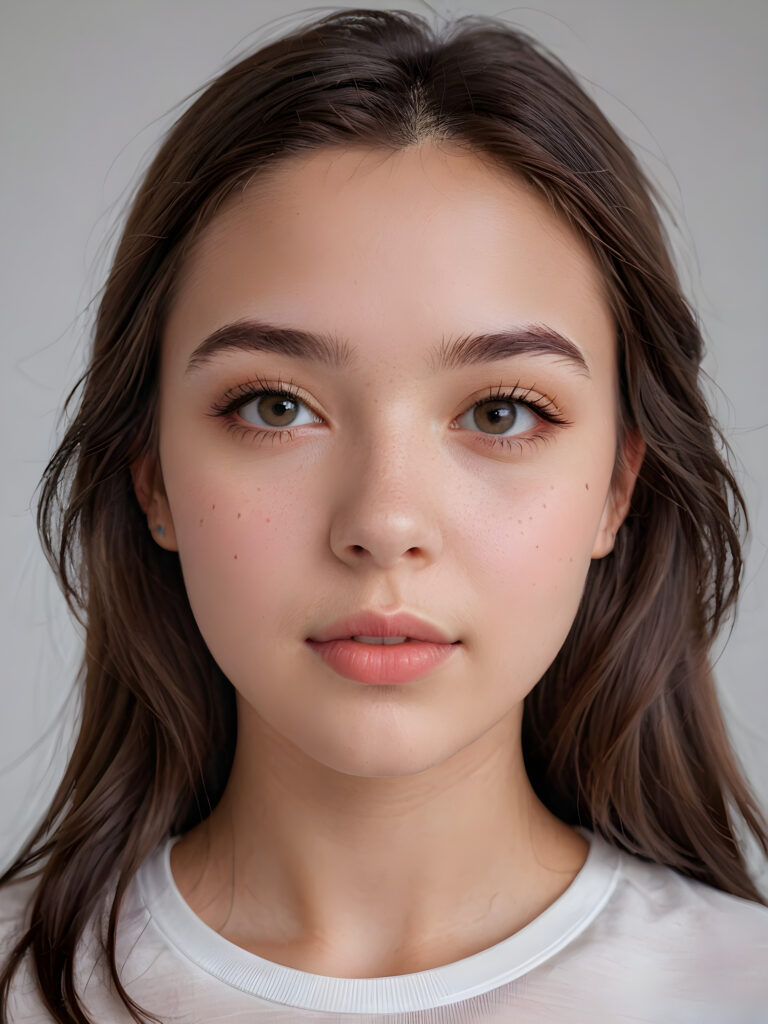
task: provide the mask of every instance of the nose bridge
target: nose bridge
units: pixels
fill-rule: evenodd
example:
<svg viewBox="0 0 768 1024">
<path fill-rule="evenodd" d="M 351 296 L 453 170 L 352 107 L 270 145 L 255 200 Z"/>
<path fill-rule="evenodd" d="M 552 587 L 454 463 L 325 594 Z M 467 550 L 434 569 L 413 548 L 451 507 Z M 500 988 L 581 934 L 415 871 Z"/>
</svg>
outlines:
<svg viewBox="0 0 768 1024">
<path fill-rule="evenodd" d="M 404 386 L 396 400 L 376 400 L 368 405 L 366 414 L 360 418 L 350 457 L 359 476 L 360 486 L 385 494 L 390 502 L 410 501 L 409 494 L 415 500 L 419 498 L 420 484 L 426 485 L 437 457 L 422 388 Z"/>
</svg>

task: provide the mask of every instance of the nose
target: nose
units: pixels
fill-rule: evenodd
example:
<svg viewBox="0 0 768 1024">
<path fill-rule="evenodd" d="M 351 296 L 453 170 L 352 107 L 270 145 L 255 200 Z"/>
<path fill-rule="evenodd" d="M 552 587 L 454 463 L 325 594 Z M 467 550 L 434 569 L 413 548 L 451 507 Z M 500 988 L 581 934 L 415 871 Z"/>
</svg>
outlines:
<svg viewBox="0 0 768 1024">
<path fill-rule="evenodd" d="M 330 531 L 330 546 L 337 558 L 351 566 L 368 564 L 390 570 L 402 561 L 425 567 L 435 562 L 441 551 L 440 485 L 436 455 L 428 450 L 427 441 L 415 441 L 419 431 L 395 430 L 389 427 L 355 440 L 353 452 L 346 452 L 333 484 L 332 513 Z"/>
</svg>

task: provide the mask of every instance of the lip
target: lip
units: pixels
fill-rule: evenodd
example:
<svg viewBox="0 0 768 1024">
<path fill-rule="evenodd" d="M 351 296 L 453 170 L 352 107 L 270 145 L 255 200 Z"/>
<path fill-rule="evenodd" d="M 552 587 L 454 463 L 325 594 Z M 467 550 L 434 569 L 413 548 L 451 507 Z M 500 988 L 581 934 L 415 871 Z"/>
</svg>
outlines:
<svg viewBox="0 0 768 1024">
<path fill-rule="evenodd" d="M 429 674 L 458 651 L 460 643 L 438 643 L 415 641 L 393 645 L 369 645 L 348 639 L 334 639 L 322 642 L 307 640 L 307 644 L 336 674 L 362 683 L 373 684 L 402 684 L 421 678 Z"/>
<path fill-rule="evenodd" d="M 404 636 L 416 641 L 422 641 L 435 644 L 452 644 L 461 642 L 451 638 L 445 631 L 414 614 L 403 611 L 388 615 L 372 610 L 364 610 L 350 616 L 340 619 L 308 638 L 310 641 L 323 642 L 334 640 L 348 640 L 353 636 L 384 637 Z"/>
</svg>

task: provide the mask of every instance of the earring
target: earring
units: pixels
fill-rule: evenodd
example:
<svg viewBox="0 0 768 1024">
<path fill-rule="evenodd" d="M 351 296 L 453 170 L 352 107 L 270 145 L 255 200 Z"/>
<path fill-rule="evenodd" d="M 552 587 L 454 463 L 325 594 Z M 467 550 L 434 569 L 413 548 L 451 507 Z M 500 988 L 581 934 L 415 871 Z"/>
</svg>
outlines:
<svg viewBox="0 0 768 1024">
<path fill-rule="evenodd" d="M 163 526 L 159 524 L 158 526 L 157 524 L 156 530 L 159 535 L 163 536 L 165 531 Z"/>
</svg>

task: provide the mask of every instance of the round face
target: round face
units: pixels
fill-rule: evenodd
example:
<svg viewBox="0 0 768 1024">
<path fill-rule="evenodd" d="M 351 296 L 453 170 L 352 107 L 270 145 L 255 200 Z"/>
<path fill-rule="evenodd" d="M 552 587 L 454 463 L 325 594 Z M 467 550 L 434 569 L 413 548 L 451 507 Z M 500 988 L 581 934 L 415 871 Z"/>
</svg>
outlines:
<svg viewBox="0 0 768 1024">
<path fill-rule="evenodd" d="M 463 150 L 429 144 L 390 154 L 352 148 L 304 155 L 226 202 L 189 254 L 165 327 L 161 362 L 159 455 L 163 487 L 152 515 L 166 530 L 157 542 L 178 552 L 189 599 L 203 638 L 238 694 L 238 747 L 263 735 L 328 769 L 357 777 L 408 775 L 445 761 L 506 721 L 518 723 L 523 700 L 555 658 L 573 622 L 591 559 L 608 553 L 625 508 L 610 488 L 618 438 L 614 326 L 598 271 L 585 244 L 532 187 Z M 338 621 L 361 611 L 416 614 L 457 644 L 420 676 L 404 683 L 373 685 L 344 673 L 357 651 L 334 663 L 310 642 Z"/>
</svg>

